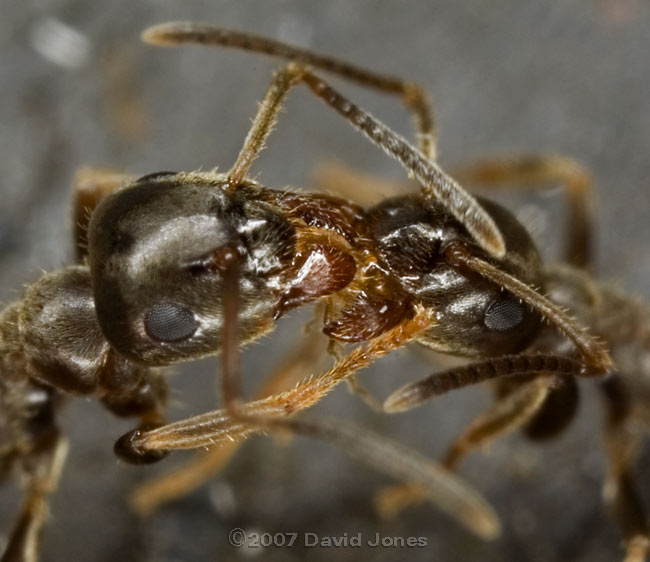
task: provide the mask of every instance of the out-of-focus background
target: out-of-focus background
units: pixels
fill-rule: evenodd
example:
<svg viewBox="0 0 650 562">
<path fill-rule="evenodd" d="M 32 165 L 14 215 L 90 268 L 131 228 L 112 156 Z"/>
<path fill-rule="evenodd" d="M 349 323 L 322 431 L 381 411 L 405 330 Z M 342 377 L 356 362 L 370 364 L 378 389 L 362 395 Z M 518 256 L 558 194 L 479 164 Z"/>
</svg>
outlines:
<svg viewBox="0 0 650 562">
<path fill-rule="evenodd" d="M 269 35 L 421 82 L 434 96 L 440 125 L 440 161 L 446 168 L 487 155 L 551 152 L 573 156 L 594 171 L 599 202 L 598 275 L 649 298 L 650 263 L 647 192 L 650 180 L 650 6 L 642 0 L 581 0 L 558 2 L 495 0 L 456 2 L 255 0 L 183 2 L 175 0 L 114 1 L 36 0 L 5 5 L 0 23 L 0 80 L 0 301 L 18 299 L 22 285 L 72 260 L 68 198 L 75 170 L 85 164 L 142 174 L 160 170 L 227 168 L 233 161 L 277 61 L 236 52 L 194 48 L 158 49 L 139 43 L 139 32 L 147 25 L 173 19 L 199 20 Z M 453 560 L 608 561 L 620 556 L 618 531 L 600 504 L 604 459 L 600 445 L 601 411 L 597 392 L 586 382 L 577 422 L 555 442 L 536 447 L 515 435 L 466 460 L 460 473 L 486 495 L 503 518 L 503 537 L 492 543 L 481 542 L 427 504 L 408 510 L 393 520 L 380 520 L 372 505 L 373 493 L 390 481 L 328 445 L 299 438 L 284 447 L 262 437 L 250 441 L 224 473 L 200 490 L 168 506 L 147 521 L 138 521 L 128 510 L 125 497 L 135 483 L 189 458 L 179 452 L 151 469 L 120 464 L 111 453 L 114 440 L 133 425 L 114 418 L 93 401 L 71 400 L 60 422 L 71 441 L 71 452 L 44 536 L 42 560 L 122 560 L 167 562 L 202 560 L 357 560 L 363 555 L 379 560 Z M 254 170 L 266 185 L 308 187 L 317 164 L 337 160 L 385 178 L 403 178 L 402 170 L 327 109 L 301 89 L 292 94 L 280 124 Z M 410 413 L 393 417 L 375 414 L 342 386 L 318 406 L 318 412 L 369 427 L 434 457 L 477 414 L 491 404 L 488 390 L 478 387 L 446 396 Z M 233 549 L 226 538 L 234 526 L 261 532 L 311 532 L 323 536 L 427 537 L 426 549 L 285 548 Z M 561 191 L 509 197 L 509 203 L 537 235 L 546 259 L 556 258 L 563 224 Z M 175 370 L 173 419 L 217 407 L 214 360 Z M 306 313 L 282 321 L 274 335 L 244 352 L 247 391 L 298 342 Z M 429 374 L 436 366 L 427 355 L 406 350 L 391 355 L 361 377 L 382 398 L 407 381 Z M 336 81 L 345 92 L 403 134 L 411 134 L 407 116 L 397 101 Z M 17 491 L 7 485 L 0 493 L 0 544 L 19 505 Z M 641 490 L 650 506 L 649 456 L 646 451 L 639 464 Z"/>
</svg>

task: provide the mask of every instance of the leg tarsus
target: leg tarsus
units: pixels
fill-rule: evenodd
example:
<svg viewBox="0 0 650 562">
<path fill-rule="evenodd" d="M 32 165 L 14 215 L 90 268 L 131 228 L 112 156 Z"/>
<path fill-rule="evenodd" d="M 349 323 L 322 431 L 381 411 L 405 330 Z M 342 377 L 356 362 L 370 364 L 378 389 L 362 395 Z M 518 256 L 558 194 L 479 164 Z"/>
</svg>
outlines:
<svg viewBox="0 0 650 562">
<path fill-rule="evenodd" d="M 36 562 L 38 558 L 40 538 L 43 526 L 48 514 L 48 497 L 56 488 L 67 455 L 68 445 L 66 440 L 56 436 L 52 440 L 51 448 L 41 453 L 42 457 L 35 466 L 35 473 L 31 474 L 26 492 L 26 497 L 18 520 L 12 531 L 5 551 L 0 559 L 0 562 Z"/>
</svg>

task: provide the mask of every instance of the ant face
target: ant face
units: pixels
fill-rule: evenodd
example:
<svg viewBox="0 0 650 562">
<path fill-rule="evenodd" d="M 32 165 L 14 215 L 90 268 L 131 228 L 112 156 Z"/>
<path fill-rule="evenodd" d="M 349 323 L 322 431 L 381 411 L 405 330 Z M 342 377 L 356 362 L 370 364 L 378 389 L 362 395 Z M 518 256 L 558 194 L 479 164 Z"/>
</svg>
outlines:
<svg viewBox="0 0 650 562">
<path fill-rule="evenodd" d="M 289 222 L 270 206 L 256 199 L 257 188 L 253 185 L 241 186 L 231 195 L 224 177 L 213 174 L 176 174 L 165 172 L 146 176 L 109 197 L 95 210 L 89 227 L 90 263 L 97 313 L 105 338 L 121 353 L 135 361 L 152 365 L 163 364 L 205 356 L 219 349 L 223 322 L 222 313 L 224 299 L 223 274 L 230 259 L 239 261 L 239 325 L 241 341 L 248 341 L 271 329 L 276 298 L 274 289 L 282 285 L 281 275 L 294 254 L 294 231 Z"/>
<path fill-rule="evenodd" d="M 488 256 L 472 240 L 464 227 L 435 201 L 425 202 L 418 196 L 391 198 L 371 209 L 369 223 L 382 257 L 408 293 L 436 313 L 436 321 L 418 341 L 441 352 L 469 356 L 485 356 L 520 352 L 537 336 L 541 317 L 529 306 L 504 289 L 476 273 L 450 263 L 445 257 L 445 250 L 452 244 L 459 242 L 471 249 L 472 253 L 527 283 L 539 281 L 540 262 L 539 255 L 529 234 L 516 218 L 501 206 L 486 200 L 480 201 L 502 232 L 507 246 L 507 253 L 501 260 Z"/>
</svg>

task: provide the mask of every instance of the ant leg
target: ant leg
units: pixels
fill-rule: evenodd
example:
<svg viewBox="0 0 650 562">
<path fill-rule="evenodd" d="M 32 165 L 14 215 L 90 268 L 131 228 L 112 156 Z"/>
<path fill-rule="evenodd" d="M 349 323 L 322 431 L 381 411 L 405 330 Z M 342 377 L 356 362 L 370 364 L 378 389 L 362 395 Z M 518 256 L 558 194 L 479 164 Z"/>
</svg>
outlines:
<svg viewBox="0 0 650 562">
<path fill-rule="evenodd" d="M 232 379 L 238 375 L 237 360 L 231 356 L 238 351 L 236 336 L 236 300 L 231 298 L 224 302 L 235 302 L 232 306 L 224 305 L 223 391 L 226 404 L 225 412 L 230 416 L 230 421 L 240 424 L 241 430 L 239 435 L 229 434 L 228 438 L 240 437 L 252 432 L 274 429 L 321 439 L 338 446 L 361 460 L 387 474 L 406 481 L 415 482 L 425 489 L 426 496 L 440 508 L 478 535 L 486 539 L 496 538 L 500 531 L 498 518 L 483 498 L 441 467 L 414 452 L 373 433 L 333 422 L 297 420 L 282 418 L 305 406 L 305 397 L 311 404 L 353 370 L 359 369 L 374 358 L 388 352 L 391 346 L 401 346 L 406 342 L 401 339 L 410 337 L 409 328 L 415 333 L 426 329 L 430 321 L 427 312 L 417 310 L 415 318 L 405 321 L 404 325 L 385 333 L 387 342 L 380 342 L 382 335 L 363 348 L 362 354 L 357 349 L 339 361 L 335 367 L 320 377 L 301 382 L 294 390 L 262 400 L 257 404 L 284 398 L 275 410 L 263 409 L 253 403 L 242 405 L 238 402 L 238 381 Z M 223 284 L 231 289 L 225 293 L 232 297 L 232 280 L 237 281 L 235 265 L 225 271 Z M 220 435 L 210 437 L 210 443 L 216 442 Z M 196 429 L 204 429 L 205 425 L 200 422 Z M 294 404 L 289 400 L 293 392 Z M 296 401 L 301 394 L 306 396 Z"/>
<path fill-rule="evenodd" d="M 12 531 L 5 551 L 0 558 L 0 562 L 32 562 L 37 561 L 41 531 L 48 514 L 48 497 L 56 488 L 66 458 L 68 446 L 66 440 L 61 438 L 57 435 L 53 437 L 47 449 L 39 453 L 39 457 L 31 468 L 25 500 L 18 520 Z"/>
<path fill-rule="evenodd" d="M 575 377 L 553 377 L 553 382 L 543 403 L 522 429 L 525 436 L 532 441 L 542 442 L 554 438 L 564 431 L 575 417 L 579 403 L 579 389 Z M 503 396 L 517 388 L 517 384 L 513 386 L 506 380 L 502 379 L 497 385 L 497 396 Z"/>
<path fill-rule="evenodd" d="M 411 112 L 417 133 L 418 145 L 421 152 L 431 160 L 436 160 L 437 146 L 435 117 L 431 101 L 422 87 L 415 83 L 391 76 L 376 73 L 340 60 L 274 40 L 246 33 L 216 28 L 208 25 L 185 22 L 171 22 L 149 28 L 143 32 L 142 37 L 145 42 L 156 45 L 173 45 L 190 42 L 198 44 L 236 48 L 260 53 L 323 70 L 365 87 L 387 94 L 400 96 L 407 110 Z"/>
<path fill-rule="evenodd" d="M 443 457 L 442 465 L 449 470 L 455 470 L 464 456 L 477 448 L 485 447 L 495 440 L 513 432 L 528 422 L 539 409 L 548 395 L 549 389 L 553 382 L 551 377 L 539 377 L 523 384 L 515 390 L 498 401 L 488 410 L 474 420 L 452 443 Z M 427 498 L 422 488 L 412 484 L 406 485 L 395 485 L 379 491 L 376 498 L 376 506 L 380 514 L 385 517 L 392 517 L 408 506 L 422 501 Z"/>
<path fill-rule="evenodd" d="M 497 516 L 487 502 L 476 492 L 467 486 L 459 477 L 448 471 L 439 464 L 395 441 L 361 428 L 331 420 L 293 419 L 278 419 L 275 429 L 286 430 L 292 433 L 323 440 L 334 445 L 375 469 L 401 481 L 415 482 L 423 492 L 424 497 L 483 539 L 494 539 L 500 535 L 500 525 Z"/>
<path fill-rule="evenodd" d="M 360 381 L 357 374 L 354 374 L 349 376 L 346 380 L 350 392 L 357 395 L 371 410 L 378 412 L 382 412 L 383 408 L 382 404 Z"/>
<path fill-rule="evenodd" d="M 478 417 L 452 442 L 443 458 L 443 465 L 451 470 L 455 470 L 464 456 L 475 449 L 485 447 L 497 439 L 517 430 L 530 420 L 543 404 L 553 383 L 553 377 L 537 377 L 531 381 L 523 384 L 514 391 L 500 399 L 487 411 Z"/>
<path fill-rule="evenodd" d="M 226 412 L 235 420 L 264 428 L 271 426 L 275 423 L 273 414 L 245 412 L 241 407 L 240 396 L 240 347 L 238 337 L 239 288 L 239 259 L 234 249 L 232 258 L 227 260 L 227 265 L 223 274 L 224 296 L 223 312 L 222 363 L 222 393 Z M 343 376 L 347 380 L 357 372 L 350 371 Z M 345 364 L 346 356 L 338 360 L 337 365 Z M 428 317 L 430 313 L 421 308 L 423 316 Z"/>
<path fill-rule="evenodd" d="M 231 184 L 235 184 L 246 170 L 261 148 L 279 111 L 282 100 L 288 91 L 297 83 L 304 83 L 314 95 L 332 108 L 373 143 L 399 162 L 420 184 L 424 197 L 437 199 L 459 220 L 482 248 L 495 257 L 503 257 L 505 253 L 505 244 L 501 233 L 487 211 L 451 177 L 425 155 L 411 146 L 408 142 L 339 93 L 322 79 L 297 63 L 291 63 L 274 78 L 235 167 L 231 171 Z M 172 45 L 189 42 L 217 45 L 225 44 L 262 52 L 267 51 L 267 44 L 245 34 L 237 34 L 239 40 L 231 41 L 232 34 L 218 29 L 194 24 L 172 23 L 150 28 L 143 33 L 144 41 L 159 45 Z"/>
<path fill-rule="evenodd" d="M 492 189 L 523 187 L 527 189 L 544 189 L 560 183 L 565 187 L 568 204 L 566 261 L 578 267 L 590 269 L 593 259 L 594 190 L 591 175 L 584 167 L 572 159 L 558 156 L 521 156 L 508 158 L 484 160 L 453 170 L 451 175 L 463 185 L 475 184 Z M 390 181 L 359 172 L 339 163 L 327 163 L 317 167 L 314 173 L 315 185 L 325 190 L 329 190 L 358 203 L 367 205 L 374 204 L 383 197 L 402 195 L 412 187 L 408 182 Z"/>
<path fill-rule="evenodd" d="M 301 81 L 305 70 L 296 64 L 292 63 L 277 73 L 269 86 L 240 152 L 235 163 L 227 174 L 230 186 L 234 189 L 244 181 L 253 162 L 264 147 L 267 139 L 275 126 L 284 101 L 289 91 Z M 429 133 L 425 137 L 430 138 Z M 427 142 L 427 147 L 431 148 Z"/>
<path fill-rule="evenodd" d="M 412 147 L 401 137 L 336 91 L 319 77 L 303 69 L 302 80 L 316 96 L 345 118 L 351 125 L 363 134 L 372 142 L 401 164 L 413 178 L 418 180 L 425 198 L 434 198 L 444 204 L 451 214 L 461 222 L 480 246 L 495 257 L 502 257 L 505 253 L 505 245 L 502 235 L 493 220 L 472 195 L 467 192 L 450 176 L 435 163 L 426 159 L 423 155 Z"/>
<path fill-rule="evenodd" d="M 358 171 L 338 162 L 331 161 L 317 165 L 312 174 L 312 181 L 315 186 L 322 191 L 328 191 L 361 205 L 368 206 L 374 205 L 385 198 L 408 194 L 412 189 L 414 184 L 406 181 L 388 180 Z"/>
<path fill-rule="evenodd" d="M 289 65 L 275 74 L 260 105 L 256 116 L 244 142 L 244 145 L 239 154 L 235 163 L 227 174 L 228 180 L 232 189 L 236 189 L 245 179 L 252 163 L 264 147 L 267 139 L 275 125 L 279 114 L 282 108 L 282 104 L 288 93 L 299 81 L 298 69 L 293 65 Z"/>
<path fill-rule="evenodd" d="M 167 473 L 149 480 L 137 486 L 131 495 L 130 502 L 135 511 L 142 516 L 148 515 L 158 509 L 160 505 L 172 501 L 189 493 L 202 485 L 223 469 L 239 448 L 240 441 L 224 442 L 221 446 L 197 453 L 189 462 Z M 298 349 L 284 360 L 266 380 L 258 392 L 258 397 L 263 398 L 283 391 L 300 381 L 304 374 L 310 370 L 324 356 L 327 339 L 320 331 L 312 330 Z"/>
<path fill-rule="evenodd" d="M 131 182 L 134 176 L 110 170 L 87 168 L 81 168 L 76 174 L 73 185 L 72 217 L 74 229 L 76 259 L 77 263 L 82 263 L 86 258 L 88 253 L 87 240 L 88 225 L 93 211 L 101 200 L 116 189 Z"/>
<path fill-rule="evenodd" d="M 376 412 L 381 412 L 383 409 L 381 402 L 367 389 L 359 379 L 358 372 L 349 376 L 346 380 L 347 385 L 350 392 L 357 395 L 369 408 Z M 344 348 L 342 344 L 336 340 L 330 339 L 328 346 L 328 353 L 337 360 L 340 360 L 344 354 L 343 352 Z"/>
<path fill-rule="evenodd" d="M 433 320 L 431 311 L 419 306 L 415 307 L 412 317 L 406 319 L 390 330 L 352 351 L 326 372 L 316 377 L 309 377 L 290 390 L 269 397 L 244 404 L 239 404 L 239 346 L 237 330 L 239 265 L 235 250 L 223 253 L 223 261 L 226 265 L 224 273 L 224 325 L 222 355 L 222 387 L 225 409 L 210 412 L 153 429 L 135 429 L 119 439 L 115 446 L 116 453 L 129 462 L 142 462 L 170 450 L 208 447 L 268 430 L 273 424 L 272 418 L 289 416 L 318 402 L 340 382 L 355 372 L 370 365 L 374 360 L 404 345 L 429 328 Z"/>
<path fill-rule="evenodd" d="M 561 356 L 520 354 L 495 358 L 448 370 L 402 387 L 389 396 L 384 405 L 384 410 L 391 413 L 409 410 L 431 398 L 462 387 L 501 377 L 523 378 L 536 377 L 532 381 L 526 382 L 502 398 L 489 410 L 478 418 L 452 443 L 445 456 L 443 463 L 448 469 L 454 469 L 463 456 L 475 448 L 486 445 L 497 438 L 519 428 L 531 419 L 544 405 L 552 388 L 555 376 L 592 376 L 591 372 L 585 370 L 582 363 Z M 415 485 L 393 487 L 379 492 L 376 502 L 378 511 L 385 516 L 392 516 L 407 506 L 422 500 L 422 491 Z"/>
<path fill-rule="evenodd" d="M 607 416 L 605 428 L 605 447 L 608 465 L 603 491 L 605 501 L 622 530 L 626 545 L 626 555 L 625 562 L 644 562 L 650 551 L 650 528 L 645 508 L 634 483 L 633 466 L 640 444 L 640 437 L 627 423 L 631 416 L 630 397 L 620 376 L 613 376 L 603 383 L 602 389 L 607 409 Z"/>
<path fill-rule="evenodd" d="M 488 540 L 498 537 L 500 533 L 500 525 L 498 517 L 484 498 L 455 475 L 449 472 L 440 465 L 403 445 L 364 429 L 332 420 L 283 419 L 274 424 L 274 429 L 321 440 L 336 446 L 378 471 L 403 481 L 416 482 L 424 500 L 428 500 L 451 517 L 482 538 Z M 228 452 L 233 444 L 225 443 Z"/>
<path fill-rule="evenodd" d="M 548 156 L 521 156 L 497 159 L 486 159 L 455 170 L 452 175 L 462 184 L 474 183 L 490 188 L 515 187 L 519 186 L 536 189 L 550 187 L 560 183 L 565 187 L 568 205 L 566 261 L 580 268 L 591 268 L 593 256 L 593 247 L 594 195 L 592 178 L 589 172 L 575 160 L 564 157 L 552 155 Z"/>
</svg>

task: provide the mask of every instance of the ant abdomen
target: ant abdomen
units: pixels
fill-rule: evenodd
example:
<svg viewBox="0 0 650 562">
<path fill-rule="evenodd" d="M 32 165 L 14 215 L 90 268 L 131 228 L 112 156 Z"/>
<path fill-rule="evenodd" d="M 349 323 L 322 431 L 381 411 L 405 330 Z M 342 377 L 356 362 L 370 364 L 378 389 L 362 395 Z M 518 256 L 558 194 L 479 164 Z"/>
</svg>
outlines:
<svg viewBox="0 0 650 562">
<path fill-rule="evenodd" d="M 402 287 L 414 300 L 432 309 L 436 315 L 436 323 L 418 341 L 440 351 L 470 356 L 485 356 L 515 353 L 525 349 L 536 336 L 540 323 L 540 316 L 527 305 L 494 283 L 449 261 L 445 251 L 455 244 L 461 244 L 495 265 L 529 284 L 538 284 L 541 267 L 540 259 L 530 235 L 511 213 L 495 203 L 485 200 L 480 201 L 505 236 L 507 255 L 499 259 L 488 256 L 476 245 L 464 227 L 435 201 L 425 201 L 421 196 L 406 196 L 386 200 L 369 211 L 368 227 L 376 242 L 379 254 Z"/>
</svg>

